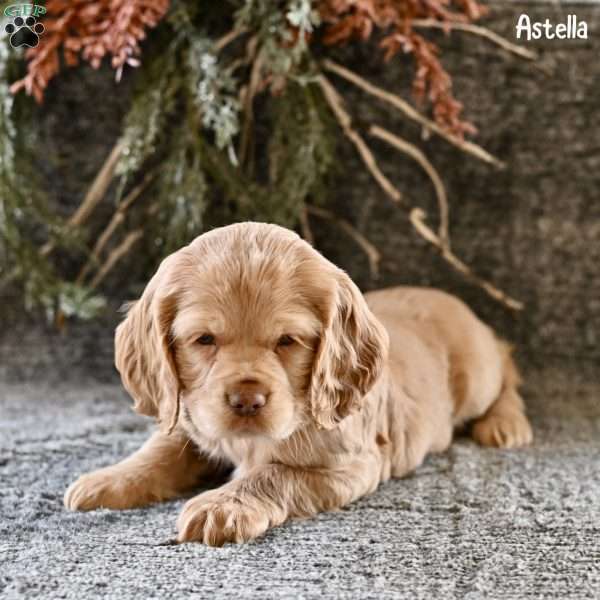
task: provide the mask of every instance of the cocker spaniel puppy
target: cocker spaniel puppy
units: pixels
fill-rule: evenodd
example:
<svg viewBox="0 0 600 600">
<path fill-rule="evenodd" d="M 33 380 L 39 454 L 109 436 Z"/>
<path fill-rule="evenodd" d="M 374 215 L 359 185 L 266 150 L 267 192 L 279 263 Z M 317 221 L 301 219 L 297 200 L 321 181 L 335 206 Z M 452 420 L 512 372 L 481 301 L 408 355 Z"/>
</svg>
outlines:
<svg viewBox="0 0 600 600">
<path fill-rule="evenodd" d="M 455 427 L 473 420 L 473 438 L 485 446 L 514 447 L 530 443 L 532 434 L 517 387 L 520 380 L 507 346 L 458 299 L 433 289 L 393 288 L 362 295 L 350 278 L 294 233 L 272 224 L 242 223 L 210 231 L 166 259 L 116 332 L 116 365 L 139 413 L 157 417 L 161 427 L 135 454 L 117 464 L 80 477 L 66 492 L 65 503 L 69 509 L 130 508 L 173 498 L 197 486 L 224 467 L 235 467 L 230 482 L 189 499 L 178 519 L 178 540 L 216 545 L 251 540 L 289 519 L 341 507 L 375 490 L 381 481 L 406 475 L 421 464 L 428 452 L 442 452 L 450 445 Z"/>
</svg>

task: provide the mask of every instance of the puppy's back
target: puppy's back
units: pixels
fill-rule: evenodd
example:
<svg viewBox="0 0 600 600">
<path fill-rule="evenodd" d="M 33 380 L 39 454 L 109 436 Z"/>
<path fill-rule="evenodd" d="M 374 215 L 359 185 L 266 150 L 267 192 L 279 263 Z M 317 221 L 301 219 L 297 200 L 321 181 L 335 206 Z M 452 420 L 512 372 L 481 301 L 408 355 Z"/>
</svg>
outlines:
<svg viewBox="0 0 600 600">
<path fill-rule="evenodd" d="M 390 356 L 404 356 L 403 340 L 408 332 L 421 338 L 430 351 L 448 363 L 448 376 L 453 398 L 453 417 L 455 424 L 481 415 L 499 394 L 502 384 L 505 349 L 490 327 L 483 323 L 467 305 L 458 298 L 440 290 L 414 287 L 396 287 L 369 292 L 365 295 L 368 305 L 376 317 L 380 319 L 388 331 L 391 340 Z"/>
</svg>

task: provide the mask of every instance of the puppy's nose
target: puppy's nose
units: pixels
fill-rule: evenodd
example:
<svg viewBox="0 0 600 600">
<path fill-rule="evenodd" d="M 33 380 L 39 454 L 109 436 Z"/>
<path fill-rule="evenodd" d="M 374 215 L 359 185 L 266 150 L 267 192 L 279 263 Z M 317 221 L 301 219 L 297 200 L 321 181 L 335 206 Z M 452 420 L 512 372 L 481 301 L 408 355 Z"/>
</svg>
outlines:
<svg viewBox="0 0 600 600">
<path fill-rule="evenodd" d="M 229 404 L 235 413 L 240 416 L 255 416 L 266 403 L 269 391 L 266 387 L 256 380 L 251 380 L 247 379 L 239 382 L 228 391 L 226 395 Z"/>
</svg>

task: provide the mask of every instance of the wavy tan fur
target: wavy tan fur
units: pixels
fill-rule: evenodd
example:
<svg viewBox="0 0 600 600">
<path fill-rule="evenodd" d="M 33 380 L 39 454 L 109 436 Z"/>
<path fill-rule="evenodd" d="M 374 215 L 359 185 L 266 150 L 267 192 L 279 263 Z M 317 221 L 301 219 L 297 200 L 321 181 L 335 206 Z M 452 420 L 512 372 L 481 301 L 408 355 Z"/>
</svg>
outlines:
<svg viewBox="0 0 600 600">
<path fill-rule="evenodd" d="M 199 541 L 212 545 L 249 541 L 289 519 L 338 508 L 374 491 L 381 482 L 413 472 L 430 452 L 442 452 L 450 445 L 455 427 L 472 422 L 472 436 L 483 445 L 513 447 L 529 444 L 533 436 L 517 389 L 520 381 L 508 347 L 459 300 L 436 289 L 396 288 L 361 294 L 350 278 L 292 232 L 271 224 L 242 223 L 208 232 L 165 260 L 116 333 L 116 365 L 139 413 L 156 416 L 161 426 L 138 452 L 116 465 L 82 476 L 67 491 L 64 502 L 69 509 L 128 508 L 176 497 L 227 466 L 235 468 L 229 483 L 198 495 L 186 503 L 177 523 L 179 541 Z M 267 391 L 266 403 L 255 416 L 239 416 L 226 401 L 229 392 L 249 383 Z M 282 336 L 291 336 L 293 343 L 277 344 Z M 209 344 L 198 341 L 208 334 L 215 339 Z M 169 435 L 168 423 L 176 425 Z"/>
</svg>

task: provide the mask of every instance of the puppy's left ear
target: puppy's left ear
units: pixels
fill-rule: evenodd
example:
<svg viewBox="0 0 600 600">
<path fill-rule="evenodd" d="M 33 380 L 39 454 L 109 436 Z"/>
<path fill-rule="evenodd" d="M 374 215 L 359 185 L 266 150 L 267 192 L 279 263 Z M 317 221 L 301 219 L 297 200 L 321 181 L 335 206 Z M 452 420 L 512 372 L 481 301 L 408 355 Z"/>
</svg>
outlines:
<svg viewBox="0 0 600 600">
<path fill-rule="evenodd" d="M 338 270 L 336 290 L 329 299 L 325 311 L 325 323 L 313 368 L 310 391 L 312 415 L 322 428 L 331 429 L 346 416 L 360 409 L 364 397 L 371 389 L 381 374 L 387 358 L 389 341 L 386 330 L 370 311 L 361 292 L 344 272 Z"/>
<path fill-rule="evenodd" d="M 135 401 L 134 409 L 139 413 L 157 418 L 162 428 L 172 430 L 179 416 L 179 381 L 172 348 L 171 326 L 177 310 L 177 295 L 173 290 L 170 281 L 177 273 L 184 256 L 184 249 L 165 259 L 145 290 L 142 296 L 129 310 L 127 317 L 117 328 L 115 338 L 115 363 L 125 387 Z"/>
</svg>

